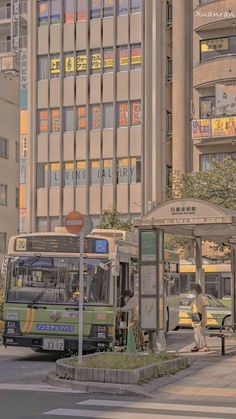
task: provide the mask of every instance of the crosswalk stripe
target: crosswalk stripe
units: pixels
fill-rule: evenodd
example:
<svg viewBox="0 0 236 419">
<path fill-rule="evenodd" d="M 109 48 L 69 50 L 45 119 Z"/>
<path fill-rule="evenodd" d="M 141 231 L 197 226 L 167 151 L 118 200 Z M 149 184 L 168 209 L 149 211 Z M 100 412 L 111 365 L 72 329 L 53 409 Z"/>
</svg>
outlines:
<svg viewBox="0 0 236 419">
<path fill-rule="evenodd" d="M 71 409 L 59 408 L 54 410 L 44 413 L 44 415 L 60 416 L 73 417 L 94 418 L 101 419 L 121 419 L 121 415 L 124 415 L 125 419 L 183 419 L 183 416 L 169 415 L 164 415 L 156 413 L 152 414 L 153 413 L 128 413 L 125 411 L 114 412 L 110 411 L 101 411 L 89 410 Z M 200 416 L 194 416 L 189 412 L 191 416 L 184 416 L 184 419 L 200 419 Z M 212 419 L 212 417 L 210 418 L 205 417 L 201 419 Z M 226 419 L 224 415 L 224 417 L 216 419 Z M 191 411 L 191 405 L 190 408 Z"/>
<path fill-rule="evenodd" d="M 91 406 L 116 407 L 125 407 L 138 409 L 139 408 L 146 409 L 176 411 L 189 411 L 201 413 L 219 413 L 236 414 L 236 408 L 232 407 L 213 406 L 201 405 L 200 406 L 194 405 L 177 404 L 157 403 L 135 402 L 112 400 L 91 399 L 77 403 L 78 405 Z"/>
</svg>

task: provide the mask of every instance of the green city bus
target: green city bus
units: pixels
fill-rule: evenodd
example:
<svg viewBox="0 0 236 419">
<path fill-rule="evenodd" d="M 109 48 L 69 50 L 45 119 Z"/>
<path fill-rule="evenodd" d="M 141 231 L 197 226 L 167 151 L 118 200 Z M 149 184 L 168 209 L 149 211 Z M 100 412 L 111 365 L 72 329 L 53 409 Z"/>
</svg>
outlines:
<svg viewBox="0 0 236 419">
<path fill-rule="evenodd" d="M 79 237 L 68 233 L 56 232 L 54 233 L 38 233 L 24 234 L 12 237 L 9 242 L 8 256 L 3 263 L 6 281 L 6 300 L 4 312 L 4 322 L 3 345 L 8 346 L 29 347 L 35 350 L 52 351 L 77 351 L 78 347 L 79 309 Z M 117 324 L 116 307 L 121 305 L 123 290 L 128 289 L 134 290 L 138 285 L 138 246 L 137 235 L 119 230 L 107 230 L 95 229 L 85 238 L 84 249 L 84 266 L 83 271 L 84 281 L 83 324 L 83 352 L 91 352 L 112 349 L 116 341 L 116 328 Z M 169 317 L 165 320 L 173 329 L 178 323 L 178 318 L 173 322 Z M 167 316 L 172 316 L 172 310 L 169 306 L 166 310 Z"/>
</svg>

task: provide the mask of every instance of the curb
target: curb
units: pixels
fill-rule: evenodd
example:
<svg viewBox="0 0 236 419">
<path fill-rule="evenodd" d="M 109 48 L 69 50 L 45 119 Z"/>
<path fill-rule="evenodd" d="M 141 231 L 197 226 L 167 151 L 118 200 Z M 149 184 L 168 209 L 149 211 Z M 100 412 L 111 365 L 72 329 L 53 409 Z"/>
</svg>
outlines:
<svg viewBox="0 0 236 419">
<path fill-rule="evenodd" d="M 193 363 L 192 359 L 185 357 L 185 358 L 189 366 L 174 374 L 167 374 L 155 379 L 151 383 L 135 384 L 122 384 L 95 382 L 79 381 L 71 380 L 67 380 L 59 378 L 54 371 L 49 372 L 46 379 L 47 383 L 53 386 L 80 392 L 89 393 L 96 393 L 113 395 L 132 396 L 140 396 L 148 398 L 156 398 L 152 393 L 158 390 L 162 387 L 167 385 L 183 377 L 184 374 L 188 375 L 189 371 L 188 367 Z"/>
</svg>

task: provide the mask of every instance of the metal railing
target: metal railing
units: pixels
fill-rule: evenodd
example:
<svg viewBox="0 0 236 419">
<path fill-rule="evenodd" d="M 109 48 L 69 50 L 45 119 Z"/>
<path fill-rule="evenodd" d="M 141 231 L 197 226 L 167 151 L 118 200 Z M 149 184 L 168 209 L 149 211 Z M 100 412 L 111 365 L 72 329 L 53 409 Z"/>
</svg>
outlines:
<svg viewBox="0 0 236 419">
<path fill-rule="evenodd" d="M 172 113 L 167 111 L 166 118 L 166 135 L 169 137 L 173 136 L 172 135 Z"/>
<path fill-rule="evenodd" d="M 0 10 L 0 21 L 3 20 L 10 19 L 11 17 L 11 7 L 9 6 L 5 7 L 1 7 Z"/>
<path fill-rule="evenodd" d="M 199 0 L 199 5 L 201 6 L 208 3 L 215 1 L 213 0 Z"/>
<path fill-rule="evenodd" d="M 171 82 L 172 80 L 172 59 L 169 57 L 167 57 L 166 66 L 166 80 L 167 82 Z"/>
<path fill-rule="evenodd" d="M 27 14 L 27 1 L 22 1 L 20 5 L 20 13 L 23 14 Z"/>
</svg>

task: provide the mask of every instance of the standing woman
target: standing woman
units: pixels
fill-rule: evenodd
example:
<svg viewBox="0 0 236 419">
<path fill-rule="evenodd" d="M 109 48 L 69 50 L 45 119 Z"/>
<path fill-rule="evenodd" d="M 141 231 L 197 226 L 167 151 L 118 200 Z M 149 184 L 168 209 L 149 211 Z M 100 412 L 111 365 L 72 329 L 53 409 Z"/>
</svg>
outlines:
<svg viewBox="0 0 236 419">
<path fill-rule="evenodd" d="M 207 314 L 206 305 L 207 305 L 201 286 L 198 284 L 193 284 L 192 288 L 192 292 L 195 298 L 191 306 L 192 313 L 191 318 L 192 316 L 192 323 L 194 331 L 195 346 L 190 350 L 193 352 L 206 352 L 210 350 L 207 346 L 205 333 L 205 329 L 207 322 Z"/>
</svg>

